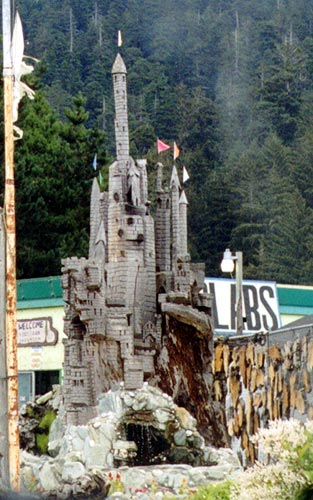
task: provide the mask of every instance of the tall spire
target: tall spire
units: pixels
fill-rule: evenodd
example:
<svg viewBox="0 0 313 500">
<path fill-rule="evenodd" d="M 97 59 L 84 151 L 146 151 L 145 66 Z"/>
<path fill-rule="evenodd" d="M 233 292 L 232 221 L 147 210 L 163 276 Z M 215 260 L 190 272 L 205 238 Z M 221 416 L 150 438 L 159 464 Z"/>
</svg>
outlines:
<svg viewBox="0 0 313 500">
<path fill-rule="evenodd" d="M 114 94 L 115 110 L 115 127 L 116 149 L 116 155 L 118 162 L 123 161 L 128 161 L 129 157 L 129 138 L 128 121 L 127 98 L 127 93 L 126 76 L 127 72 L 125 64 L 120 53 L 118 53 L 114 62 L 112 69 Z"/>
<path fill-rule="evenodd" d="M 118 53 L 113 64 L 112 70 L 112 74 L 127 74 L 127 71 L 126 66 L 120 53 Z"/>
<path fill-rule="evenodd" d="M 176 188 L 177 190 L 181 187 L 176 166 L 174 165 L 173 165 L 171 179 L 170 181 L 170 185 L 171 189 Z"/>
</svg>

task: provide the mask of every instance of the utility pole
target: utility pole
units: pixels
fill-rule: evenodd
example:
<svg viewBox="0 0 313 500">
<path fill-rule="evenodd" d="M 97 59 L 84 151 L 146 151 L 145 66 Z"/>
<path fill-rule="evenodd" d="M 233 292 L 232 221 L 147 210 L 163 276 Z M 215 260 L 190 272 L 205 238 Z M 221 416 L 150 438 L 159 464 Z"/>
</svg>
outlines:
<svg viewBox="0 0 313 500">
<path fill-rule="evenodd" d="M 4 93 L 4 121 L 5 143 L 5 184 L 4 211 L 6 231 L 6 343 L 7 369 L 8 415 L 8 457 L 10 484 L 12 490 L 19 491 L 20 477 L 19 437 L 18 424 L 18 377 L 17 354 L 17 330 L 16 307 L 16 241 L 15 208 L 14 158 L 13 115 L 13 72 L 12 49 L 12 17 L 10 0 L 2 0 L 3 38 L 3 71 Z"/>
</svg>

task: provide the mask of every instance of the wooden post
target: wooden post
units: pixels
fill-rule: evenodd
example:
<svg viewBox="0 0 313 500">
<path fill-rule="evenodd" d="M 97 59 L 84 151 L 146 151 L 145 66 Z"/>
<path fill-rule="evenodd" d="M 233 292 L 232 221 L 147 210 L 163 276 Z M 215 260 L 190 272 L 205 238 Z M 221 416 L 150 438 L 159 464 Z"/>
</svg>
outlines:
<svg viewBox="0 0 313 500">
<path fill-rule="evenodd" d="M 16 307 L 16 238 L 15 213 L 14 155 L 13 118 L 13 69 L 11 49 L 12 35 L 11 24 L 11 0 L 2 0 L 3 32 L 3 70 L 4 92 L 4 120 L 5 142 L 5 187 L 4 210 L 6 229 L 6 339 L 8 394 L 8 456 L 10 480 L 10 485 L 13 490 L 18 491 L 20 482 L 19 432 L 18 427 L 18 377 L 17 354 L 17 330 Z"/>
<path fill-rule="evenodd" d="M 2 209 L 0 207 L 0 403 L 0 481 L 8 488 L 10 484 L 9 475 L 8 452 L 8 409 L 7 404 L 8 400 L 7 381 L 6 340 L 6 323 L 5 319 L 6 303 L 6 292 L 5 269 L 5 239 L 4 216 Z"/>
</svg>

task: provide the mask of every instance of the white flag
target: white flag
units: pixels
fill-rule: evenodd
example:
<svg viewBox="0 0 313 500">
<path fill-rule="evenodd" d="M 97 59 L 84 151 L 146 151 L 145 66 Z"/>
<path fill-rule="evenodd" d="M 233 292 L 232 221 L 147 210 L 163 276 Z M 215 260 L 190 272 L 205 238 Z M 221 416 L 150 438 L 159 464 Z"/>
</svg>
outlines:
<svg viewBox="0 0 313 500">
<path fill-rule="evenodd" d="M 121 30 L 118 30 L 118 47 L 121 47 L 122 45 L 122 37 Z"/>
<path fill-rule="evenodd" d="M 185 166 L 183 166 L 183 183 L 185 183 L 190 177 Z"/>
</svg>

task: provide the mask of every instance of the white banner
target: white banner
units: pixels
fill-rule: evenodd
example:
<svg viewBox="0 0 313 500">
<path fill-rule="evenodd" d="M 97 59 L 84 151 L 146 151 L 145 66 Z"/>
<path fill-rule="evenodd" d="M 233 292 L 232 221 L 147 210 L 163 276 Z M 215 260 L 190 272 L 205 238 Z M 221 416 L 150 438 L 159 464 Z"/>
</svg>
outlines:
<svg viewBox="0 0 313 500">
<path fill-rule="evenodd" d="M 275 282 L 243 280 L 243 293 L 242 297 L 244 324 L 244 333 L 264 332 L 277 329 L 281 326 L 281 322 L 277 292 L 276 286 Z M 236 287 L 235 280 L 228 279 L 206 278 L 205 280 L 208 290 L 213 296 L 212 313 L 214 328 L 216 334 L 220 332 L 233 334 L 236 333 L 236 312 L 235 308 L 236 294 Z"/>
</svg>

